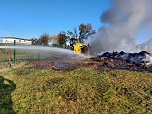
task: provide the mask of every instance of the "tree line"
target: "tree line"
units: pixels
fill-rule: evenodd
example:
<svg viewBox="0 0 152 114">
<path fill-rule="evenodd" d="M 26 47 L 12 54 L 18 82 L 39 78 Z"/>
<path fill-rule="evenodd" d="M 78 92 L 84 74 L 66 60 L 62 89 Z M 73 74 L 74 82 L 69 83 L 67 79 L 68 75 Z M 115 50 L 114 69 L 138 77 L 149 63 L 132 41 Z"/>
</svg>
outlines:
<svg viewBox="0 0 152 114">
<path fill-rule="evenodd" d="M 44 33 L 46 34 L 42 34 L 39 38 L 32 38 L 31 41 L 32 39 L 32 44 L 35 45 L 41 45 L 46 46 L 50 45 L 60 47 L 65 47 L 67 46 L 67 42 L 69 42 L 71 38 L 76 38 L 78 39 L 80 43 L 84 43 L 85 40 L 88 39 L 89 36 L 94 34 L 96 33 L 95 29 L 94 31 L 91 24 L 85 24 L 83 23 L 79 25 L 78 29 L 77 31 L 77 27 L 76 29 L 75 27 L 73 31 L 70 31 L 70 30 L 66 32 L 64 31 L 61 32 L 56 35 L 51 35 Z"/>
</svg>

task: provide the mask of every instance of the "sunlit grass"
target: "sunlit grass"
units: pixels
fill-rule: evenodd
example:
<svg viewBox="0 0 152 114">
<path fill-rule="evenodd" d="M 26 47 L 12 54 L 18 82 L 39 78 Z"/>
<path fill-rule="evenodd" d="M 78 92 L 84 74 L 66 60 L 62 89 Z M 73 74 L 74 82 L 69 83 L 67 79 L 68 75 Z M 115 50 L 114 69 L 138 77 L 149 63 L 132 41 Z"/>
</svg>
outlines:
<svg viewBox="0 0 152 114">
<path fill-rule="evenodd" d="M 152 113 L 152 74 L 148 73 L 142 73 L 126 71 L 112 71 L 108 72 L 102 71 L 101 72 L 97 71 L 93 68 L 89 68 L 83 67 L 70 71 L 64 71 L 42 70 L 35 70 L 30 66 L 26 66 L 22 68 L 11 69 L 13 70 L 5 71 L 1 72 L 1 75 L 5 78 L 13 81 L 16 85 L 16 89 L 11 93 L 13 104 L 13 109 L 17 114 L 24 113 L 47 113 L 45 114 L 52 113 L 100 113 L 98 114 L 106 113 L 119 114 L 128 113 L 132 114 L 137 113 Z"/>
</svg>

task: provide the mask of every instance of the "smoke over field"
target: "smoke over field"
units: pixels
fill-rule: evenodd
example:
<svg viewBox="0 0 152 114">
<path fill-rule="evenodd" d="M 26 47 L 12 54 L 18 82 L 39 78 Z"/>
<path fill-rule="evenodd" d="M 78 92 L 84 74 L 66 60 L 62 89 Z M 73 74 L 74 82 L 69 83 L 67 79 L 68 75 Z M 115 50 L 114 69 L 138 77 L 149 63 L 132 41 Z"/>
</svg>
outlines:
<svg viewBox="0 0 152 114">
<path fill-rule="evenodd" d="M 152 11 L 152 1 L 150 0 L 111 0 L 111 4 L 109 8 L 104 12 L 102 14 L 100 19 L 104 26 L 100 27 L 99 31 L 92 40 L 89 41 L 92 48 L 93 52 L 110 51 L 121 51 L 119 50 L 128 51 L 133 51 L 135 50 L 136 42 L 136 36 L 140 30 L 147 27 L 152 26 L 152 16 L 150 12 Z"/>
</svg>

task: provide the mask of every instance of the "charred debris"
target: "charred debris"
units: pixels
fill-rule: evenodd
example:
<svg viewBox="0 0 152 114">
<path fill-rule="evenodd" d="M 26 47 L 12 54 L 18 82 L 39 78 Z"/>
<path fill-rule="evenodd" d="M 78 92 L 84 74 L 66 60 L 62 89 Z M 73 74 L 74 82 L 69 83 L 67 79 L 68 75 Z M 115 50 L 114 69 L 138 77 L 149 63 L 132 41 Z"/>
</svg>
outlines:
<svg viewBox="0 0 152 114">
<path fill-rule="evenodd" d="M 138 53 L 127 53 L 122 51 L 120 52 L 111 52 L 113 53 L 107 52 L 102 55 L 98 57 L 102 59 L 106 58 L 113 59 L 121 60 L 126 63 L 131 63 L 137 65 L 149 65 L 149 67 L 152 63 L 152 59 L 151 61 L 152 57 L 152 54 L 146 51 L 142 51 Z"/>
<path fill-rule="evenodd" d="M 114 69 L 119 70 L 128 70 L 142 72 L 146 71 L 147 72 L 152 72 L 152 54 L 146 51 L 142 51 L 138 53 L 127 53 L 122 51 L 120 52 L 115 52 L 109 53 L 111 52 L 106 52 L 99 56 L 91 58 L 92 62 L 93 61 L 99 62 L 98 67 L 99 70 L 110 70 Z"/>
</svg>

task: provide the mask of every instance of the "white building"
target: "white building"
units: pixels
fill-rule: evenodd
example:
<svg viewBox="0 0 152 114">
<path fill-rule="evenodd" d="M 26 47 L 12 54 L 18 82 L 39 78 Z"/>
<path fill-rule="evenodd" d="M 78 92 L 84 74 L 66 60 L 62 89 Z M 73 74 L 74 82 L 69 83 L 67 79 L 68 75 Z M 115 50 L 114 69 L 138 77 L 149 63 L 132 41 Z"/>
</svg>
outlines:
<svg viewBox="0 0 152 114">
<path fill-rule="evenodd" d="M 12 43 L 10 44 L 14 43 L 14 39 L 16 42 L 16 44 L 21 44 L 28 45 L 32 45 L 32 41 L 27 39 L 20 38 L 12 37 L 0 37 L 0 43 Z"/>
</svg>

